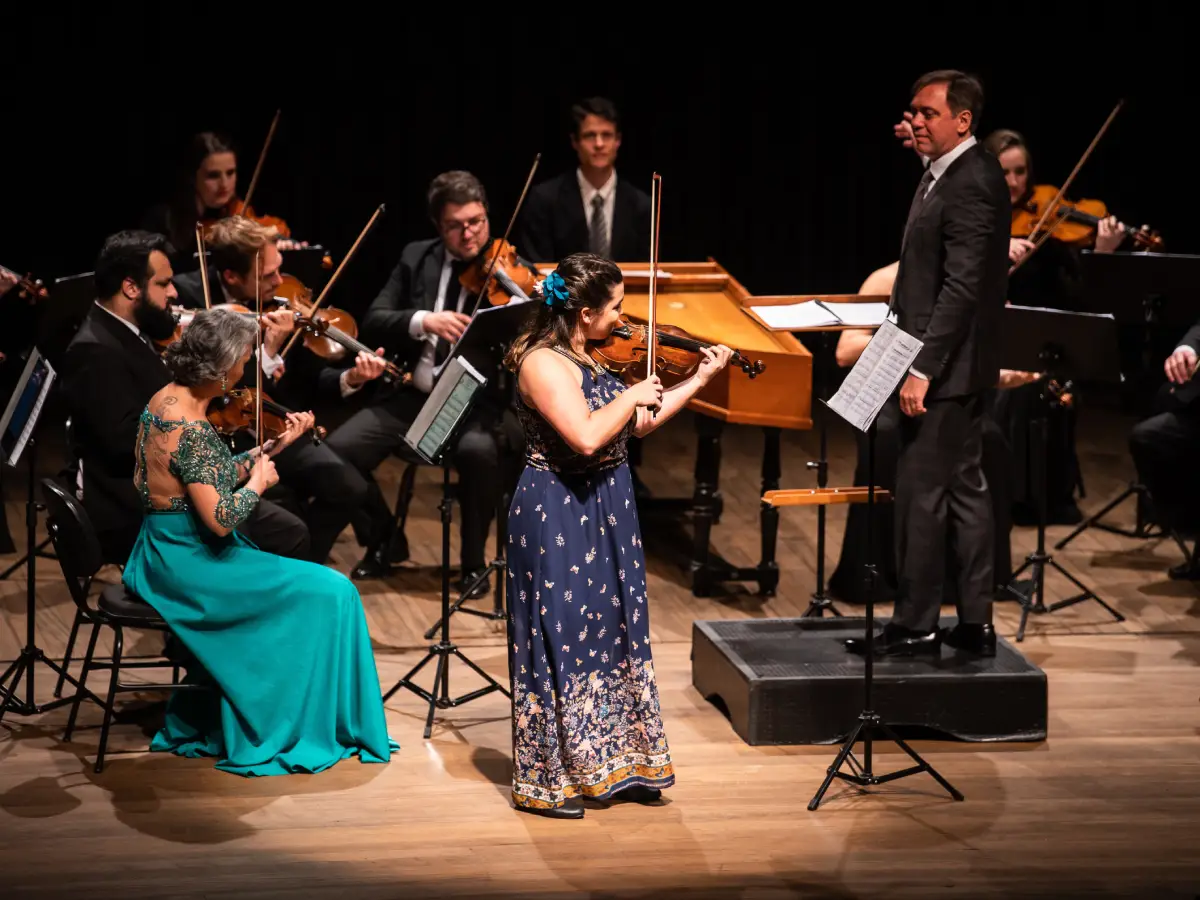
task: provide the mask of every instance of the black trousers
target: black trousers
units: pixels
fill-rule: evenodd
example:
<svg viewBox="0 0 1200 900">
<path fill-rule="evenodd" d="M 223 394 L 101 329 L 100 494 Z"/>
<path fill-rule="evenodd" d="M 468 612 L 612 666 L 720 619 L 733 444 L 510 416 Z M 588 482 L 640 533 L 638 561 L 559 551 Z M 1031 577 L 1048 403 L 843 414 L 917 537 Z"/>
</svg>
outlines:
<svg viewBox="0 0 1200 900">
<path fill-rule="evenodd" d="M 917 417 L 901 416 L 895 495 L 897 575 L 897 592 L 893 624 L 924 633 L 936 627 L 948 577 L 958 578 L 958 616 L 961 623 L 984 624 L 991 622 L 994 581 L 993 515 L 991 494 L 982 467 L 984 419 L 987 413 L 984 393 L 926 402 L 927 412 Z"/>
<path fill-rule="evenodd" d="M 341 457 L 326 442 L 315 446 L 307 437 L 301 437 L 273 458 L 281 481 L 266 492 L 265 497 L 306 523 L 309 536 L 309 550 L 306 558 L 324 565 L 338 537 L 351 521 L 356 511 L 367 502 L 369 491 L 367 481 L 355 467 Z"/>
<path fill-rule="evenodd" d="M 1197 502 L 1200 498 L 1200 468 L 1196 465 L 1200 454 L 1200 404 L 1181 405 L 1165 387 L 1158 396 L 1156 406 L 1159 412 L 1134 426 L 1130 439 L 1130 448 L 1139 480 L 1149 491 L 1156 519 L 1162 526 L 1190 531 L 1197 523 Z"/>
<path fill-rule="evenodd" d="M 465 573 L 485 566 L 487 535 L 501 497 L 513 493 L 524 462 L 524 437 L 513 409 L 486 398 L 475 405 L 459 434 L 450 459 L 459 476 L 458 499 L 460 510 L 460 562 Z M 326 444 L 355 468 L 367 482 L 366 499 L 351 519 L 360 541 L 370 547 L 377 547 L 393 514 L 372 473 L 390 455 L 404 445 L 403 437 L 428 396 L 412 388 L 402 390 L 378 404 L 358 411 L 326 438 Z M 499 424 L 508 445 L 504 462 L 493 430 Z"/>
<path fill-rule="evenodd" d="M 873 516 L 874 554 L 869 556 L 867 544 L 867 508 L 865 504 L 849 505 L 841 551 L 837 566 L 827 583 L 834 596 L 847 603 L 865 604 L 867 600 L 866 562 L 873 558 L 876 568 L 875 603 L 894 602 L 897 588 L 894 503 L 876 504 Z M 993 531 L 993 577 L 998 585 L 1008 583 L 1012 574 L 1011 527 L 1012 464 L 1009 446 L 999 425 L 990 416 L 983 419 L 982 466 L 992 497 Z M 881 411 L 876 424 L 875 459 L 875 484 L 894 493 L 900 444 L 899 430 L 902 414 L 894 398 Z M 868 439 L 866 434 L 857 431 L 857 459 L 853 485 L 868 485 Z M 958 603 L 958 579 L 947 580 L 943 602 Z"/>
</svg>

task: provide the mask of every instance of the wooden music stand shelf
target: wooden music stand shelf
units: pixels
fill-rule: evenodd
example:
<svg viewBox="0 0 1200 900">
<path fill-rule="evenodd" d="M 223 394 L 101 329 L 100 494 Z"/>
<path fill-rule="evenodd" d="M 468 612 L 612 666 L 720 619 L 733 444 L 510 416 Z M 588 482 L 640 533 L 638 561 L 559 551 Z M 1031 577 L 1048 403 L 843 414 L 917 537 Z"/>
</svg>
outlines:
<svg viewBox="0 0 1200 900">
<path fill-rule="evenodd" d="M 830 487 L 811 489 L 787 489 L 766 491 L 761 498 L 763 503 L 774 507 L 791 506 L 824 506 L 836 504 L 867 503 L 869 499 L 869 487 L 855 486 L 853 487 Z M 888 490 L 875 488 L 874 495 L 876 502 L 891 502 L 892 496 Z"/>
</svg>

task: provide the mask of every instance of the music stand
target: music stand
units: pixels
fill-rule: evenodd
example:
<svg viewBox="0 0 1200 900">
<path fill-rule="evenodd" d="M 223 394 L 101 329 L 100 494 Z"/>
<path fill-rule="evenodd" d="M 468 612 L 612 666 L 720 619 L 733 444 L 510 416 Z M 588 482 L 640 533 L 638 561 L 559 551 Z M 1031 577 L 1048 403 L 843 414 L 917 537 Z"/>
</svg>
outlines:
<svg viewBox="0 0 1200 900">
<path fill-rule="evenodd" d="M 46 658 L 44 652 L 36 645 L 35 626 L 36 600 L 36 560 L 38 556 L 36 541 L 38 503 L 36 499 L 36 442 L 34 436 L 41 412 L 57 375 L 50 363 L 34 347 L 0 422 L 0 451 L 4 464 L 15 468 L 23 454 L 27 455 L 28 474 L 26 512 L 27 556 L 25 560 L 27 584 L 26 597 L 26 642 L 18 657 L 0 676 L 0 720 L 8 710 L 24 716 L 36 715 L 74 701 L 72 697 L 61 698 L 44 705 L 38 705 L 35 700 L 35 663 L 40 662 L 78 687 L 78 683 L 56 664 Z M 16 698 L 22 676 L 25 676 L 26 695 L 24 702 Z"/>
<path fill-rule="evenodd" d="M 1125 618 L 1052 558 L 1045 548 L 1047 421 L 1049 408 L 1058 402 L 1049 385 L 1055 381 L 1066 390 L 1070 380 L 1115 381 L 1121 377 L 1115 319 L 1111 314 L 1079 313 L 1008 305 L 1003 311 L 1000 322 L 1001 367 L 1017 370 L 1042 373 L 1044 388 L 1039 397 L 1038 411 L 1030 422 L 1034 487 L 1038 500 L 1038 541 L 1036 550 L 1028 555 L 1025 563 L 1012 576 L 1005 590 L 1017 598 L 1023 609 L 1016 640 L 1023 641 L 1028 615 L 1050 613 L 1089 599 L 1094 600 L 1118 621 Z M 1080 589 L 1082 593 L 1048 606 L 1044 603 L 1045 572 L 1048 565 Z M 1020 575 L 1032 566 L 1033 576 L 1027 591 L 1016 586 Z"/>
<path fill-rule="evenodd" d="M 62 358 L 68 346 L 89 312 L 96 299 L 96 292 L 93 272 L 89 271 L 74 275 L 57 278 L 49 288 L 49 299 L 41 304 L 42 310 L 38 321 L 36 344 L 45 359 L 56 368 L 62 368 Z"/>
<path fill-rule="evenodd" d="M 883 784 L 926 771 L 958 802 L 965 797 L 901 738 L 873 708 L 874 634 L 874 601 L 877 570 L 874 559 L 875 448 L 878 414 L 886 398 L 893 394 L 922 343 L 885 320 L 831 401 L 820 401 L 868 435 L 867 561 L 864 567 L 868 577 L 865 632 L 864 703 L 857 722 L 829 768 L 823 782 L 808 806 L 809 811 L 815 811 L 835 778 L 863 787 Z M 899 746 L 917 765 L 882 775 L 873 772 L 873 734 L 875 730 Z M 853 747 L 861 739 L 864 748 L 862 764 L 853 756 Z M 873 413 L 855 417 L 859 404 L 875 408 Z M 851 771 L 847 773 L 840 770 L 848 760 Z"/>
<path fill-rule="evenodd" d="M 532 302 L 514 300 L 504 306 L 480 308 L 440 369 L 434 371 L 435 379 L 455 357 L 463 357 L 477 370 L 493 369 L 493 384 L 498 396 L 507 397 L 511 387 L 511 377 L 503 362 L 504 352 L 524 327 L 536 308 Z M 510 498 L 500 489 L 497 493 L 496 522 L 496 555 L 464 588 L 448 613 L 462 612 L 493 620 L 505 619 L 506 543 L 506 522 Z M 489 612 L 464 606 L 478 586 L 484 583 L 491 573 L 496 573 L 496 582 L 493 592 L 493 607 Z M 492 432 L 499 454 L 499 469 L 502 479 L 506 478 L 508 457 L 511 451 L 503 426 L 503 411 L 495 420 Z M 439 619 L 425 633 L 425 639 L 431 639 L 443 622 Z"/>
<path fill-rule="evenodd" d="M 1161 372 L 1162 354 L 1154 342 L 1155 329 L 1177 329 L 1180 334 L 1200 318 L 1200 256 L 1156 253 L 1123 253 L 1101 254 L 1086 252 L 1081 255 L 1083 275 L 1082 308 L 1087 311 L 1113 314 L 1119 326 L 1144 326 L 1140 377 L 1149 378 L 1151 372 Z M 1153 499 L 1142 485 L 1134 479 L 1125 490 L 1055 544 L 1061 550 L 1090 527 L 1127 537 L 1143 539 L 1162 535 L 1149 528 L 1143 517 L 1145 501 L 1153 508 Z M 1138 499 L 1135 524 L 1132 530 L 1102 522 L 1107 514 L 1135 494 Z M 1187 558 L 1190 552 L 1179 536 L 1172 531 L 1171 535 Z"/>
<path fill-rule="evenodd" d="M 453 357 L 442 370 L 442 375 L 404 437 L 406 442 L 426 463 L 443 468 L 443 495 L 440 507 L 442 524 L 442 601 L 441 640 L 429 648 L 425 657 L 383 696 L 384 703 L 403 686 L 430 703 L 424 736 L 427 740 L 431 734 L 435 709 L 455 707 L 494 691 L 499 691 L 511 699 L 511 693 L 467 657 L 450 641 L 449 622 L 451 511 L 451 485 L 448 452 L 487 380 L 461 357 Z M 453 654 L 488 682 L 486 686 L 456 698 L 449 696 L 449 659 Z M 435 656 L 438 662 L 432 691 L 427 691 L 410 680 Z"/>
</svg>

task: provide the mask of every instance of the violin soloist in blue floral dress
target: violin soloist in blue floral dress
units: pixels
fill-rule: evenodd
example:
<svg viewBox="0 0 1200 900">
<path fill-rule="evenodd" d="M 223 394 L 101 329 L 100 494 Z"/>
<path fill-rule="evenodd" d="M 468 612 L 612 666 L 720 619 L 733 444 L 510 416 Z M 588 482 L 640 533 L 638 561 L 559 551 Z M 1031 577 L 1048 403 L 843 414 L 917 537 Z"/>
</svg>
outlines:
<svg viewBox="0 0 1200 900">
<path fill-rule="evenodd" d="M 513 798 L 518 807 L 553 808 L 576 796 L 604 799 L 635 784 L 660 789 L 673 785 L 674 773 L 664 732 L 651 652 L 645 565 L 631 475 L 626 460 L 626 443 L 632 432 L 632 419 L 611 443 L 589 458 L 576 454 L 546 420 L 517 397 L 517 408 L 526 434 L 527 462 L 509 511 L 507 552 L 510 654 L 513 683 Z M 608 371 L 583 367 L 582 390 L 592 411 L 602 407 L 624 390 L 624 385 Z"/>
<path fill-rule="evenodd" d="M 388 736 L 377 673 L 360 596 L 351 581 L 331 568 L 262 552 L 236 530 L 223 537 L 210 531 L 190 504 L 187 484 L 210 485 L 218 492 L 214 518 L 222 527 L 233 528 L 246 519 L 260 498 L 252 489 L 236 486 L 247 477 L 250 461 L 246 453 L 233 457 L 207 421 L 159 418 L 146 408 L 140 418 L 135 481 L 142 495 L 145 515 L 139 536 L 124 571 L 123 581 L 162 616 L 186 650 L 187 682 L 210 684 L 213 690 L 174 693 L 168 705 L 165 723 L 150 747 L 190 757 L 217 756 L 216 768 L 246 776 L 319 772 L 354 754 L 364 762 L 384 763 L 398 747 Z"/>
</svg>

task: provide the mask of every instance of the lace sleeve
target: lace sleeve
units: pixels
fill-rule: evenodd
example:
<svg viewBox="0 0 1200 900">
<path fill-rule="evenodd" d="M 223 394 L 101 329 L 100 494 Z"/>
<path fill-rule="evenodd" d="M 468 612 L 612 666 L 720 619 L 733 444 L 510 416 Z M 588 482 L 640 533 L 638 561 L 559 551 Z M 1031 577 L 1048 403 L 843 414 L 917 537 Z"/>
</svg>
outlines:
<svg viewBox="0 0 1200 900">
<path fill-rule="evenodd" d="M 252 470 L 254 463 L 254 459 L 249 451 L 233 455 L 231 460 L 235 467 L 237 475 L 236 484 L 240 484 L 248 478 Z"/>
<path fill-rule="evenodd" d="M 215 489 L 217 497 L 214 509 L 210 511 L 212 519 L 224 529 L 232 530 L 245 520 L 258 502 L 258 493 L 248 488 L 235 489 L 240 480 L 239 465 L 208 425 L 193 425 L 186 428 L 180 438 L 173 469 L 185 486 L 193 484 L 208 485 Z"/>
</svg>

